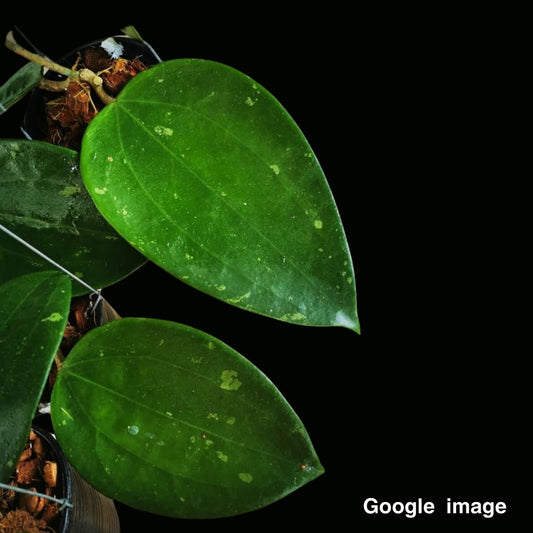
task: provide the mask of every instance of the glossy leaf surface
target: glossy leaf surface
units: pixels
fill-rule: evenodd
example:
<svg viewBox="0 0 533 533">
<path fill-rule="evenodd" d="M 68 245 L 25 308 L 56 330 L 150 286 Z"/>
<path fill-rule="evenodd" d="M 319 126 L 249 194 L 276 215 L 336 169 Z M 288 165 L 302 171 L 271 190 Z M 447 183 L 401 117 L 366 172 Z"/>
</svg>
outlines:
<svg viewBox="0 0 533 533">
<path fill-rule="evenodd" d="M 219 63 L 200 60 L 173 60 L 156 65 L 132 79 L 119 95 L 117 101 L 107 106 L 89 125 L 82 145 L 81 168 L 84 181 L 96 205 L 116 230 L 147 257 L 177 277 L 204 292 L 241 308 L 285 321 L 307 325 L 343 326 L 358 331 L 353 265 L 338 211 L 327 182 L 312 150 L 299 128 L 278 101 L 264 88 L 244 74 Z"/>
<path fill-rule="evenodd" d="M 42 142 L 21 140 L 1 140 L 0 145 L 0 223 L 77 276 L 96 288 L 105 287 L 123 278 L 147 260 L 121 238 L 98 212 L 84 186 L 78 168 L 79 157 L 77 152 Z M 49 270 L 54 267 L 8 235 L 0 232 L 0 282 L 37 270 Z M 78 283 L 73 283 L 73 295 L 87 293 L 88 289 Z"/>
<path fill-rule="evenodd" d="M 42 67 L 34 63 L 30 62 L 21 68 L 0 87 L 0 115 L 3 113 L 39 84 L 41 77 Z"/>
<path fill-rule="evenodd" d="M 38 403 L 45 385 L 51 365 L 62 338 L 69 312 L 71 293 L 71 281 L 66 275 L 56 272 L 38 272 L 25 275 L 0 285 L 0 481 L 5 482 L 14 469 L 29 434 L 32 419 L 35 415 Z"/>
<path fill-rule="evenodd" d="M 302 423 L 272 382 L 245 358 L 215 338 L 188 326 L 152 319 L 128 318 L 117 320 L 91 331 L 71 351 L 59 375 L 52 396 L 52 418 L 58 440 L 76 469 L 92 484 L 102 492 L 133 507 L 158 514 L 186 518 L 212 518 L 244 513 L 270 504 L 320 475 L 323 469 Z"/>
</svg>

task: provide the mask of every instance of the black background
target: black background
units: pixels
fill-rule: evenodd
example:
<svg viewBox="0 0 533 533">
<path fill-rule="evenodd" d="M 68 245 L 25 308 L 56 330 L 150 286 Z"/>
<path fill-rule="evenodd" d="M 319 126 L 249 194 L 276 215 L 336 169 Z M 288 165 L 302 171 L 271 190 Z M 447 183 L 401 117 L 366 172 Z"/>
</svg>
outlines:
<svg viewBox="0 0 533 533">
<path fill-rule="evenodd" d="M 302 7 L 291 10 L 243 4 L 241 8 L 213 7 L 184 10 L 182 6 L 152 2 L 142 8 L 88 5 L 54 6 L 47 10 L 15 7 L 10 16 L 2 15 L 0 34 L 17 25 L 37 47 L 54 59 L 80 44 L 119 33 L 121 28 L 132 23 L 163 59 L 195 57 L 220 61 L 243 71 L 272 92 L 300 125 L 321 163 L 339 207 L 354 260 L 362 335 L 338 328 L 303 328 L 248 314 L 191 289 L 151 264 L 103 293 L 121 315 L 163 318 L 191 325 L 216 336 L 248 358 L 275 383 L 304 422 L 326 471 L 324 475 L 273 505 L 253 513 L 217 521 L 186 521 L 157 517 L 117 504 L 123 531 L 196 531 L 220 526 L 242 529 L 256 526 L 302 528 L 323 524 L 362 531 L 432 530 L 438 521 L 453 529 L 508 531 L 522 510 L 519 485 L 526 468 L 522 445 L 523 390 L 519 379 L 526 353 L 518 339 L 516 292 L 520 274 L 515 271 L 509 217 L 510 182 L 503 178 L 500 157 L 487 140 L 495 132 L 493 86 L 506 68 L 498 32 L 486 31 L 476 16 L 465 21 L 464 12 L 443 21 L 437 14 L 423 14 L 422 22 L 414 20 L 415 13 Z M 366 497 L 403 502 L 419 498 L 435 502 L 437 513 L 426 518 L 368 517 L 361 508 Z M 506 501 L 508 513 L 492 519 L 444 516 L 446 497 L 459 500 Z M 18 137 L 24 102 L 0 117 L 1 137 Z M 0 52 L 1 83 L 24 61 L 5 49 Z"/>
</svg>

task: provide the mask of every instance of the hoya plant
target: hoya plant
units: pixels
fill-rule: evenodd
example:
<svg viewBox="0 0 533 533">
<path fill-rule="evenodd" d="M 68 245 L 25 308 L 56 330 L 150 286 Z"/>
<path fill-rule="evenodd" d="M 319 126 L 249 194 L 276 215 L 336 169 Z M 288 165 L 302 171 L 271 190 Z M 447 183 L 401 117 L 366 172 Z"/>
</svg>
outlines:
<svg viewBox="0 0 533 533">
<path fill-rule="evenodd" d="M 123 36 L 103 40 L 98 46 L 111 62 L 99 70 L 77 59 L 66 67 L 20 45 L 10 32 L 6 46 L 29 61 L 0 87 L 0 113 L 4 113 L 30 91 L 51 90 L 75 103 L 76 111 L 86 115 L 88 126 L 53 131 L 50 138 L 34 138 L 32 134 L 0 141 L 0 467 L 3 483 L 9 477 L 22 450 L 52 368 L 70 325 L 73 298 L 89 294 L 83 316 L 96 323 L 59 362 L 59 371 L 51 392 L 50 407 L 54 432 L 67 457 L 82 476 L 105 495 L 139 509 L 166 516 L 185 518 L 216 518 L 246 513 L 273 503 L 324 473 L 322 466 L 303 423 L 273 383 L 245 357 L 214 336 L 184 324 L 150 318 L 102 318 L 106 303 L 101 292 L 151 261 L 186 284 L 231 306 L 299 327 L 342 327 L 359 333 L 353 264 L 341 219 L 325 175 L 304 134 L 278 100 L 258 82 L 230 66 L 209 60 L 189 59 L 160 60 L 131 26 Z M 124 42 L 138 42 L 150 50 L 152 60 L 133 71 L 119 90 L 106 83 L 106 76 L 131 69 L 133 59 L 124 55 Z M 65 101 L 52 114 L 56 119 L 65 109 Z"/>
</svg>

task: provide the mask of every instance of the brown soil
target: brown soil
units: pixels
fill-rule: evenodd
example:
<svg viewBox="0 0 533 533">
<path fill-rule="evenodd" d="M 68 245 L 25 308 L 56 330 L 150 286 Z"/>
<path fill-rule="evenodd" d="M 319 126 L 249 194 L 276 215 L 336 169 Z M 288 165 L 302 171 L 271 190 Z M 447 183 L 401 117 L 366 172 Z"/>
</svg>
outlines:
<svg viewBox="0 0 533 533">
<path fill-rule="evenodd" d="M 0 533 L 39 533 L 43 532 L 51 533 L 56 531 L 59 513 L 59 504 L 45 498 L 16 492 L 14 490 L 0 489 Z M 9 485 L 56 497 L 55 493 L 57 480 L 57 461 L 52 451 L 40 437 L 31 430 L 29 438 L 15 470 L 9 481 Z"/>
<path fill-rule="evenodd" d="M 45 109 L 47 128 L 47 134 L 43 141 L 77 150 L 80 149 L 82 136 L 88 124 L 103 106 L 89 84 L 82 81 L 70 80 L 67 87 L 59 98 L 54 92 L 48 95 Z M 105 92 L 114 98 L 131 78 L 147 68 L 139 59 L 128 60 L 123 58 L 111 59 L 103 48 L 91 47 L 78 54 L 75 64 L 70 68 L 74 70 L 89 69 L 102 78 Z"/>
</svg>

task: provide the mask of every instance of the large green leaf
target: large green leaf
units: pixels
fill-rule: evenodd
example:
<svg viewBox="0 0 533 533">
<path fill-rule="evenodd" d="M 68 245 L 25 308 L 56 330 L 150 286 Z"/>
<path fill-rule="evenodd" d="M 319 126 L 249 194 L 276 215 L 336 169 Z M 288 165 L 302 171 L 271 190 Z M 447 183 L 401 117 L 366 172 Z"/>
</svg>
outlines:
<svg viewBox="0 0 533 533">
<path fill-rule="evenodd" d="M 13 470 L 28 437 L 32 420 L 35 414 L 52 362 L 61 340 L 68 316 L 71 296 L 71 281 L 66 275 L 54 271 L 28 274 L 12 280 L 0 286 L 0 481 L 5 482 Z"/>
<path fill-rule="evenodd" d="M 22 67 L 0 87 L 0 115 L 8 109 L 39 84 L 42 74 L 42 67 L 34 63 L 30 62 Z"/>
<path fill-rule="evenodd" d="M 278 319 L 306 325 L 339 325 L 358 331 L 354 272 L 343 227 L 330 189 L 312 150 L 302 133 L 283 107 L 269 92 L 247 76 L 221 63 L 194 59 L 162 62 L 132 79 L 114 102 L 97 115 L 86 130 L 81 153 L 82 176 L 96 205 L 117 231 L 151 260 L 194 287 L 233 305 Z"/>
<path fill-rule="evenodd" d="M 0 223 L 93 287 L 102 288 L 120 280 L 147 260 L 121 238 L 99 213 L 83 185 L 78 166 L 79 158 L 77 152 L 43 142 L 23 140 L 0 140 Z M 37 270 L 50 270 L 50 264 L 9 236 L 0 231 L 0 282 Z M 88 289 L 78 283 L 73 283 L 73 295 L 86 293 Z"/>
<path fill-rule="evenodd" d="M 323 470 L 303 424 L 272 382 L 246 359 L 214 337 L 187 326 L 153 319 L 127 318 L 117 320 L 91 331 L 71 351 L 59 375 L 52 395 L 52 419 L 58 440 L 76 469 L 93 485 L 107 495 L 136 508 L 163 515 L 186 518 L 209 518 L 235 515 L 265 506 L 290 493 L 321 474 Z"/>
</svg>

